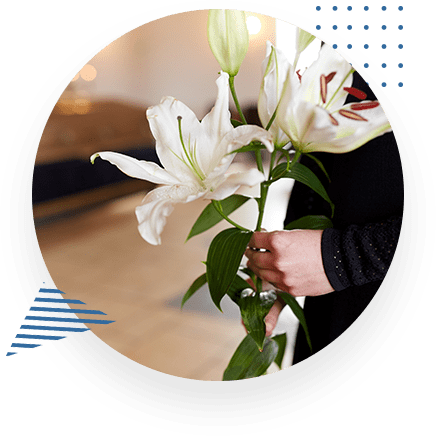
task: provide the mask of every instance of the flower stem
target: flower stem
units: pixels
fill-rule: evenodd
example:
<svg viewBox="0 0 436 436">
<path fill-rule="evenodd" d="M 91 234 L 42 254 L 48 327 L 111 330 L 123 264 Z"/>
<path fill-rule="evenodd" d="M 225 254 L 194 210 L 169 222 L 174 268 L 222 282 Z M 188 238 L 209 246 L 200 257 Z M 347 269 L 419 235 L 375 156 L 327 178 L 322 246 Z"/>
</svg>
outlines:
<svg viewBox="0 0 436 436">
<path fill-rule="evenodd" d="M 279 105 L 278 103 L 277 105 L 274 112 L 269 121 L 266 127 L 265 126 L 265 130 L 269 130 L 276 117 Z"/>
<path fill-rule="evenodd" d="M 229 79 L 229 84 L 232 96 L 238 112 L 240 117 L 243 124 L 247 124 L 247 122 L 244 116 L 240 105 L 237 97 L 235 87 L 234 80 L 234 76 L 230 76 Z"/>
<path fill-rule="evenodd" d="M 259 212 L 258 219 L 255 232 L 256 231 L 260 231 L 263 218 L 266 201 L 269 187 L 267 184 L 263 183 L 262 182 L 261 187 L 260 197 L 258 200 L 259 208 Z"/>
<path fill-rule="evenodd" d="M 215 209 L 219 214 L 221 216 L 232 225 L 240 230 L 249 232 L 250 230 L 243 227 L 239 225 L 232 220 L 226 215 L 225 215 L 223 211 L 222 206 L 219 200 L 212 200 L 212 203 Z"/>
<path fill-rule="evenodd" d="M 276 157 L 277 151 L 278 150 L 274 150 L 271 154 L 270 160 L 269 175 L 269 179 L 271 178 L 271 174 L 273 169 Z"/>
</svg>

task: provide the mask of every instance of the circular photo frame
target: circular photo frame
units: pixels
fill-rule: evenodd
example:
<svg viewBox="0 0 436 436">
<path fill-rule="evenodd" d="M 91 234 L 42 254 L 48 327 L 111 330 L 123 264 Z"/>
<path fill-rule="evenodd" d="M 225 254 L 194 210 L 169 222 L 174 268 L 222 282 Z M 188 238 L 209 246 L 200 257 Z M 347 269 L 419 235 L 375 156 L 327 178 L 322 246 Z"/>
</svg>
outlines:
<svg viewBox="0 0 436 436">
<path fill-rule="evenodd" d="M 234 382 L 208 382 L 177 377 L 146 367 L 123 355 L 107 344 L 91 331 L 71 334 L 64 340 L 43 342 L 43 351 L 63 374 L 88 395 L 118 413 L 137 421 L 167 430 L 195 434 L 205 434 L 212 430 L 242 434 L 273 429 L 302 420 L 330 406 L 346 396 L 368 379 L 386 359 L 401 339 L 416 311 L 426 284 L 433 252 L 434 238 L 431 206 L 434 202 L 431 174 L 426 153 L 412 116 L 394 88 L 387 81 L 387 86 L 374 89 L 388 116 L 396 136 L 401 157 L 408 153 L 408 145 L 413 137 L 414 159 L 402 159 L 404 182 L 404 213 L 400 241 L 388 274 L 376 295 L 363 313 L 339 338 L 300 364 L 264 377 Z M 40 288 L 57 289 L 57 284 L 45 262 L 36 235 L 33 211 L 32 186 L 39 141 L 48 118 L 59 98 L 71 81 L 72 71 L 77 71 L 87 64 L 93 55 L 127 33 L 154 20 L 163 20 L 170 15 L 184 12 L 184 5 L 156 10 L 132 17 L 106 30 L 81 47 L 60 66 L 47 81 L 30 106 L 19 128 L 7 162 L 2 194 L 3 218 L 9 229 L 1 235 L 7 272 L 17 304 L 23 316 L 27 315 Z M 273 420 L 269 413 L 259 413 L 255 420 L 236 419 L 231 422 L 223 422 L 219 417 L 223 409 L 240 417 L 253 414 L 253 405 L 263 404 L 270 397 L 285 399 L 292 414 L 275 414 Z M 287 21 L 309 31 L 316 27 L 313 22 L 298 15 L 262 5 L 262 13 Z M 341 37 L 321 27 L 315 35 L 330 45 L 346 46 Z M 359 51 L 340 53 L 352 64 L 373 63 Z M 376 67 L 364 78 L 373 83 L 382 83 L 385 77 Z M 34 146 L 27 153 L 22 152 L 22 143 Z M 22 264 L 27 265 L 27 274 L 22 273 Z M 16 195 L 17 186 L 21 186 L 21 196 Z M 95 72 L 90 69 L 87 73 L 90 79 Z M 85 328 L 84 323 L 75 323 L 76 327 Z M 414 289 L 413 295 L 407 292 L 412 285 Z"/>
</svg>

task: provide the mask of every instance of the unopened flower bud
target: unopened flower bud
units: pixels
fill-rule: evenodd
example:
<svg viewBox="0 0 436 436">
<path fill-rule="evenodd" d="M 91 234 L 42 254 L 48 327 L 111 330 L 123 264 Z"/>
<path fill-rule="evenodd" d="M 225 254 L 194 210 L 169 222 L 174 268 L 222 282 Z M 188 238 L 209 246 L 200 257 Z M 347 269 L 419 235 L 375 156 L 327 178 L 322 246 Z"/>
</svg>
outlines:
<svg viewBox="0 0 436 436">
<path fill-rule="evenodd" d="M 307 32 L 300 28 L 297 28 L 296 49 L 298 54 L 300 54 L 314 41 L 315 37 L 315 36 Z"/>
<path fill-rule="evenodd" d="M 210 10 L 208 17 L 208 39 L 211 50 L 220 65 L 222 70 L 231 76 L 235 76 L 238 72 L 247 52 L 249 44 L 249 38 L 245 14 L 243 11 L 231 10 Z"/>
</svg>

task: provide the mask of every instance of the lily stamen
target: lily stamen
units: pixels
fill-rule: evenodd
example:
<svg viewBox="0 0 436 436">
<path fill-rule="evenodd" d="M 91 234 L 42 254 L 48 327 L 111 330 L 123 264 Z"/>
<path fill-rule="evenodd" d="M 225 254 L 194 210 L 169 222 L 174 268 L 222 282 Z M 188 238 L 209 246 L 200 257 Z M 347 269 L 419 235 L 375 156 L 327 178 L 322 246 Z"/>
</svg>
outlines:
<svg viewBox="0 0 436 436">
<path fill-rule="evenodd" d="M 322 74 L 320 77 L 320 90 L 321 98 L 324 105 L 326 103 L 327 91 L 327 83 L 328 83 L 325 75 Z"/>
<path fill-rule="evenodd" d="M 330 113 L 329 115 L 330 119 L 333 125 L 338 126 L 339 124 L 339 123 Z"/>
<path fill-rule="evenodd" d="M 344 87 L 343 89 L 350 94 L 355 97 L 361 100 L 365 100 L 367 98 L 367 94 L 360 90 L 353 87 Z"/>
<path fill-rule="evenodd" d="M 357 103 L 353 104 L 349 107 L 353 110 L 357 111 L 362 110 L 371 109 L 375 108 L 379 106 L 379 102 L 377 101 L 369 101 L 371 102 Z"/>
<path fill-rule="evenodd" d="M 354 113 L 354 112 L 343 109 L 342 109 L 338 111 L 339 114 L 347 118 L 358 121 L 369 121 L 358 114 Z"/>
<path fill-rule="evenodd" d="M 181 126 L 181 122 L 182 118 L 179 114 L 179 116 L 177 116 L 179 132 L 179 135 L 183 150 L 188 161 L 189 165 L 187 164 L 198 178 L 199 178 L 201 182 L 205 180 L 205 176 L 201 170 L 196 159 L 195 158 L 195 154 L 193 157 L 191 154 L 191 150 L 187 150 L 184 142 L 183 137 Z M 189 144 L 188 144 L 190 147 L 190 137 L 189 140 Z M 194 147 L 194 155 L 195 153 L 195 145 Z M 194 161 L 193 159 L 194 156 Z"/>
<path fill-rule="evenodd" d="M 332 81 L 336 74 L 336 72 L 331 72 L 326 76 L 322 74 L 320 77 L 320 93 L 323 104 L 327 103 L 326 102 L 327 96 L 327 87 L 328 83 Z"/>
</svg>

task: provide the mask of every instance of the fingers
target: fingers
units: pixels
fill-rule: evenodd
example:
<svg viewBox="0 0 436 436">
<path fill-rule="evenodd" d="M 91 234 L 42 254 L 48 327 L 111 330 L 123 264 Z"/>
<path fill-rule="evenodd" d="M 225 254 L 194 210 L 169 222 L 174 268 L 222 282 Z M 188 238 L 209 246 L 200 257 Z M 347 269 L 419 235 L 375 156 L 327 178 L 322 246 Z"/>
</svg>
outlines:
<svg viewBox="0 0 436 436">
<path fill-rule="evenodd" d="M 281 275 L 279 272 L 272 270 L 259 268 L 257 265 L 253 264 L 249 261 L 247 264 L 248 268 L 255 273 L 255 275 L 261 279 L 274 284 L 275 283 L 280 283 L 281 281 Z"/>
<path fill-rule="evenodd" d="M 273 285 L 268 282 L 262 281 L 262 289 L 263 291 L 267 291 L 275 288 L 274 285 Z M 251 278 L 247 278 L 246 281 L 251 288 L 256 289 L 256 285 L 255 284 Z"/>
<path fill-rule="evenodd" d="M 259 268 L 264 269 L 271 269 L 273 260 L 273 256 L 271 252 L 265 251 L 254 251 L 253 249 L 249 248 L 248 248 L 245 253 L 245 254 L 248 259 L 250 263 L 255 265 Z"/>
<path fill-rule="evenodd" d="M 271 251 L 272 247 L 270 242 L 271 234 L 270 232 L 254 232 L 250 240 L 248 245 L 250 248 L 271 250 L 269 251 Z"/>
<path fill-rule="evenodd" d="M 265 318 L 266 336 L 271 336 L 276 325 L 280 314 L 284 306 L 284 303 L 280 300 L 276 300 L 274 304 Z"/>
<path fill-rule="evenodd" d="M 282 300 L 277 299 L 271 308 L 269 312 L 266 316 L 264 321 L 266 330 L 266 336 L 271 336 L 277 324 L 279 316 L 285 305 Z M 241 318 L 241 323 L 245 331 L 248 335 L 248 332 Z"/>
</svg>

